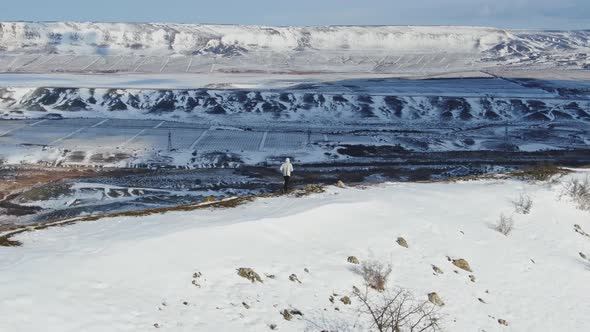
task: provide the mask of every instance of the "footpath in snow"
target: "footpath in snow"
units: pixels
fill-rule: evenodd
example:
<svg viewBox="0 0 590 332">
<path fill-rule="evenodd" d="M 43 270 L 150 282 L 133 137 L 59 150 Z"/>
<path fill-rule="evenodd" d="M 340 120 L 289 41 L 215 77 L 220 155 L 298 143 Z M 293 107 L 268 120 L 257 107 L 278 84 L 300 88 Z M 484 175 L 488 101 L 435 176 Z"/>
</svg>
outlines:
<svg viewBox="0 0 590 332">
<path fill-rule="evenodd" d="M 362 287 L 363 281 L 347 258 L 355 255 L 360 261 L 375 260 L 391 265 L 392 271 L 386 286 L 387 290 L 407 289 L 419 300 L 428 301 L 427 294 L 436 292 L 445 304 L 439 310 L 444 331 L 588 331 L 590 261 L 580 257 L 580 252 L 590 255 L 590 237 L 575 231 L 574 225 L 590 232 L 590 214 L 559 195 L 562 184 L 531 183 L 513 180 L 481 180 L 450 183 L 396 183 L 367 188 L 329 188 L 326 192 L 301 198 L 285 197 L 265 198 L 231 209 L 203 210 L 137 217 L 105 219 L 21 234 L 17 238 L 24 246 L 11 248 L 0 247 L 0 331 L 270 331 L 272 327 L 281 331 L 366 331 L 369 326 L 364 316 L 359 315 L 359 302 L 351 295 L 353 286 Z M 531 197 L 533 204 L 529 214 L 516 213 L 511 202 L 523 193 Z M 515 225 L 507 237 L 492 228 L 502 214 L 512 217 Z M 261 276 L 262 282 L 253 283 L 237 275 L 237 268 L 250 267 Z M 452 264 L 447 258 L 468 260 L 472 272 L 465 271 Z M 288 321 L 279 313 L 285 309 L 302 312 Z M 397 244 L 398 236 L 408 242 L 408 249 Z M 345 304 L 339 299 L 349 295 L 353 303 Z M 583 171 L 566 177 L 587 176 Z M 505 320 L 507 325 L 498 324 L 499 319 Z"/>
</svg>

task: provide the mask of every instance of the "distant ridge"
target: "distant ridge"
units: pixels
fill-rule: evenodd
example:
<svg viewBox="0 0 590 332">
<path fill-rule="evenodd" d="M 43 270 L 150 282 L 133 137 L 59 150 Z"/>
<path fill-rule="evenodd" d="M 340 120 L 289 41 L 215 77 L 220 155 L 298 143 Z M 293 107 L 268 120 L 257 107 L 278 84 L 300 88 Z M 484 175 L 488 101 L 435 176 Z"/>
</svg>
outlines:
<svg viewBox="0 0 590 332">
<path fill-rule="evenodd" d="M 590 31 L 537 31 L 507 30 L 483 27 L 428 26 L 336 26 L 314 27 L 287 27 L 187 24 L 143 23 L 38 22 L 0 22 L 0 51 L 4 53 L 98 54 L 107 53 L 113 55 L 135 54 L 168 55 L 176 54 L 183 55 L 214 54 L 228 56 L 234 56 L 256 51 L 288 52 L 329 50 L 350 51 L 372 50 L 390 52 L 433 51 L 488 53 L 498 56 L 508 56 L 525 52 L 549 52 L 590 48 Z"/>
</svg>

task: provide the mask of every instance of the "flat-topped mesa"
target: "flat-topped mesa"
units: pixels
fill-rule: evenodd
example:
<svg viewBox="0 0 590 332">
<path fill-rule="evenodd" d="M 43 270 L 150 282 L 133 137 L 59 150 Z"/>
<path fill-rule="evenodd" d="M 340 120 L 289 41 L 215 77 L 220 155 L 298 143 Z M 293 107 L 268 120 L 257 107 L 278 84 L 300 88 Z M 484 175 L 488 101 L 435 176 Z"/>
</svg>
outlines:
<svg viewBox="0 0 590 332">
<path fill-rule="evenodd" d="M 424 26 L 349 26 L 291 27 L 146 23 L 10 22 L 0 23 L 0 50 L 9 53 L 105 54 L 118 55 L 132 54 L 166 55 L 179 54 L 183 55 L 214 54 L 231 56 L 258 51 L 288 52 L 305 51 L 336 51 L 349 52 L 370 50 L 394 53 L 415 52 L 445 52 L 476 53 L 482 52 L 515 53 L 565 50 L 590 47 L 590 31 L 514 31 L 482 27 Z"/>
<path fill-rule="evenodd" d="M 590 31 L 527 31 L 477 27 L 425 26 L 354 26 L 286 27 L 145 23 L 0 22 L 0 73 L 41 73 L 46 72 L 69 73 L 177 73 L 201 74 L 220 73 L 226 74 L 247 73 L 280 74 L 347 73 L 411 75 L 426 75 L 496 69 L 498 65 L 515 66 L 536 66 L 543 69 L 551 68 L 590 69 Z"/>
<path fill-rule="evenodd" d="M 187 55 L 206 54 L 236 55 L 254 51 L 277 52 L 302 51 L 344 51 L 348 52 L 372 50 L 398 53 L 403 52 L 438 52 L 444 50 L 451 52 L 478 52 L 488 50 L 502 43 L 507 43 L 517 37 L 507 31 L 493 28 L 473 27 L 425 26 L 335 26 L 313 27 L 286 27 L 221 25 L 141 23 L 9 22 L 0 23 L 0 50 L 7 52 L 95 54 L 105 54 L 120 55 L 132 53 L 158 54 L 162 55 L 179 54 Z"/>
</svg>

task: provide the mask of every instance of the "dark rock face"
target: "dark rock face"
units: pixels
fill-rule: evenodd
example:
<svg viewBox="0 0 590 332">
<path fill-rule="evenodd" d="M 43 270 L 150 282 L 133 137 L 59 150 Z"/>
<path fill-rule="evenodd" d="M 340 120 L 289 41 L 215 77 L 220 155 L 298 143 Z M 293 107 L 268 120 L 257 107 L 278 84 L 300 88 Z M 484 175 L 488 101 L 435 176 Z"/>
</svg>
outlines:
<svg viewBox="0 0 590 332">
<path fill-rule="evenodd" d="M 384 98 L 384 102 L 387 108 L 392 111 L 394 115 L 398 118 L 402 116 L 402 112 L 406 104 L 402 99 L 401 101 L 398 97 L 392 96 L 387 96 Z"/>
</svg>

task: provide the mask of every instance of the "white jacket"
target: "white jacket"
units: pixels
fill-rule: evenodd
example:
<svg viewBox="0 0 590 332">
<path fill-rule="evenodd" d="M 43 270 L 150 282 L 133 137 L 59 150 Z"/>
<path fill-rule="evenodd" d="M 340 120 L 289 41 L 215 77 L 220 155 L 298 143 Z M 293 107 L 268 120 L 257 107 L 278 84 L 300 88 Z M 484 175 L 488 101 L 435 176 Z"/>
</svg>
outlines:
<svg viewBox="0 0 590 332">
<path fill-rule="evenodd" d="M 285 162 L 280 166 L 280 171 L 282 172 L 283 176 L 291 176 L 291 174 L 293 171 L 293 166 L 290 162 L 290 158 L 286 158 Z"/>
</svg>

